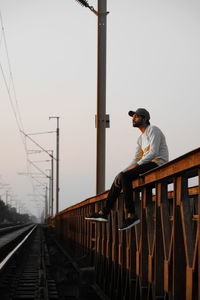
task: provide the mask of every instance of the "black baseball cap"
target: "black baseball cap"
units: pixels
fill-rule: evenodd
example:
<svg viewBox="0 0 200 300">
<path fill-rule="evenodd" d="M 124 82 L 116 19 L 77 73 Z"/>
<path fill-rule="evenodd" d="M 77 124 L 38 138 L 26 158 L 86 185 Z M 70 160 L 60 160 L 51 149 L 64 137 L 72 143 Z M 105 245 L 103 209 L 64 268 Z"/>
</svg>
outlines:
<svg viewBox="0 0 200 300">
<path fill-rule="evenodd" d="M 146 109 L 142 108 L 139 108 L 135 111 L 130 111 L 129 110 L 128 115 L 132 117 L 135 113 L 136 114 L 140 116 L 144 116 L 146 120 L 150 120 L 150 115 L 148 111 Z"/>
</svg>

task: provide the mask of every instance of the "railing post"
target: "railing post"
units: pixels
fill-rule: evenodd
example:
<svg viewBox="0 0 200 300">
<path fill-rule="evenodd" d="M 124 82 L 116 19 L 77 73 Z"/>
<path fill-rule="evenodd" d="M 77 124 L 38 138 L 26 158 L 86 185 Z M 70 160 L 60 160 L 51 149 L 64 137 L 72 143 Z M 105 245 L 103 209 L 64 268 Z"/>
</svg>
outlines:
<svg viewBox="0 0 200 300">
<path fill-rule="evenodd" d="M 199 273 L 198 280 L 198 299 L 200 299 L 200 169 L 198 169 L 198 180 L 199 184 L 198 193 L 198 263 L 199 261 L 198 266 L 198 275 Z"/>
<path fill-rule="evenodd" d="M 161 211 L 161 205 L 163 193 L 165 197 L 164 183 L 158 183 L 156 186 L 156 209 L 155 219 L 156 224 L 155 235 L 155 252 L 154 257 L 155 255 L 154 266 L 154 298 L 164 299 L 164 253 L 163 244 L 164 242 L 162 236 L 162 232 Z"/>
<path fill-rule="evenodd" d="M 173 234 L 174 238 L 173 243 L 173 284 L 172 291 L 174 299 L 185 299 L 185 293 L 186 275 L 185 277 L 186 271 L 186 264 L 185 251 L 183 234 L 181 218 L 181 211 L 180 206 L 181 206 L 182 184 L 182 178 L 183 177 L 179 176 L 175 178 L 174 186 L 175 188 L 174 215 L 174 219 Z"/>
<path fill-rule="evenodd" d="M 140 265 L 140 271 L 141 291 L 141 299 L 145 299 L 147 298 L 148 290 L 148 246 L 147 237 L 148 239 L 147 232 L 147 226 L 146 211 L 147 195 L 147 191 L 146 187 L 143 187 L 142 192 L 142 200 L 141 205 L 142 203 L 141 212 L 141 216 L 142 214 L 141 221 L 141 246 Z"/>
</svg>

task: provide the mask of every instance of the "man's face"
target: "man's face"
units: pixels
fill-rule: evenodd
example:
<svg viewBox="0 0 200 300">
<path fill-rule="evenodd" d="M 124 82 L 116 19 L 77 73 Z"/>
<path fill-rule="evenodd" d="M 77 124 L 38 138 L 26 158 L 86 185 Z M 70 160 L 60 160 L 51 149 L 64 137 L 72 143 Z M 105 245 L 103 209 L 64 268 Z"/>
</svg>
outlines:
<svg viewBox="0 0 200 300">
<path fill-rule="evenodd" d="M 142 116 L 135 114 L 134 114 L 132 118 L 133 127 L 139 127 L 144 125 L 145 124 L 145 120 L 146 119 L 142 118 Z"/>
</svg>

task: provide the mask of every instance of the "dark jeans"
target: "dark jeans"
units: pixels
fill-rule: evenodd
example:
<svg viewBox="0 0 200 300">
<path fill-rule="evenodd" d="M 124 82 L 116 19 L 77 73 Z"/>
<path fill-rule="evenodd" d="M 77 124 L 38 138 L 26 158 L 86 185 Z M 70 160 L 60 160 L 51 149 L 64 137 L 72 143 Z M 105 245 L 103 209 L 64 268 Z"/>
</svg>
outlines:
<svg viewBox="0 0 200 300">
<path fill-rule="evenodd" d="M 119 196 L 121 189 L 123 189 L 125 201 L 126 208 L 128 213 L 135 213 L 135 206 L 133 196 L 132 180 L 137 178 L 140 174 L 144 173 L 158 166 L 155 162 L 150 162 L 145 164 L 140 165 L 133 169 L 121 172 L 116 176 L 110 189 L 108 195 L 106 205 L 107 206 L 103 209 L 104 213 L 109 214 L 115 203 L 118 196 Z"/>
</svg>

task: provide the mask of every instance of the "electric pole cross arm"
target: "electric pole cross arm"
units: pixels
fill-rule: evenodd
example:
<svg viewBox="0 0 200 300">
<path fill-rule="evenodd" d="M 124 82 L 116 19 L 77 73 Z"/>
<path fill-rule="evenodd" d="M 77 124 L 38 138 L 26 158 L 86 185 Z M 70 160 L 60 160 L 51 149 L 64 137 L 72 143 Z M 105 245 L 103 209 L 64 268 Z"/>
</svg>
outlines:
<svg viewBox="0 0 200 300">
<path fill-rule="evenodd" d="M 34 140 L 27 134 L 21 130 L 20 131 L 23 135 L 29 139 L 37 146 L 44 152 L 46 152 L 49 156 L 55 160 L 57 159 L 51 154 L 50 154 L 48 150 L 46 150 Z"/>
<path fill-rule="evenodd" d="M 47 177 L 45 178 L 49 178 L 49 176 L 44 172 L 42 171 L 44 170 L 42 170 L 34 163 L 30 160 L 27 161 L 32 165 L 40 172 L 45 176 Z"/>
<path fill-rule="evenodd" d="M 80 5 L 88 8 L 97 16 L 98 16 L 98 12 L 95 10 L 93 6 L 90 6 L 87 0 L 76 0 Z"/>
</svg>

